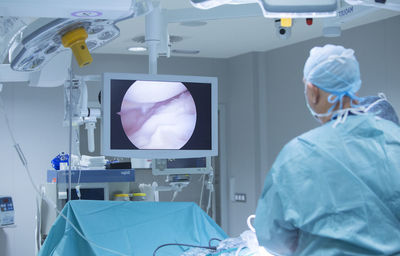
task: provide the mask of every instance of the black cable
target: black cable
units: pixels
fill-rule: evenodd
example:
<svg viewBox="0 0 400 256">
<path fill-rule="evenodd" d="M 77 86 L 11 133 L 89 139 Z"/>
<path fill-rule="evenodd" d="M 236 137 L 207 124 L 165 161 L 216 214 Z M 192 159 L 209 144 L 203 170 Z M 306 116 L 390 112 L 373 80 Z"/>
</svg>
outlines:
<svg viewBox="0 0 400 256">
<path fill-rule="evenodd" d="M 211 246 L 205 246 L 191 245 L 187 244 L 173 243 L 167 243 L 169 244 L 164 244 L 159 246 L 154 250 L 153 255 L 154 256 L 156 256 L 156 252 L 163 247 L 170 246 L 180 246 L 191 247 L 198 248 L 209 249 L 215 251 L 217 250 L 217 247 Z"/>
<path fill-rule="evenodd" d="M 209 241 L 209 247 L 211 247 L 211 242 L 213 241 L 217 241 L 221 242 L 222 240 L 218 238 L 211 238 Z"/>
</svg>

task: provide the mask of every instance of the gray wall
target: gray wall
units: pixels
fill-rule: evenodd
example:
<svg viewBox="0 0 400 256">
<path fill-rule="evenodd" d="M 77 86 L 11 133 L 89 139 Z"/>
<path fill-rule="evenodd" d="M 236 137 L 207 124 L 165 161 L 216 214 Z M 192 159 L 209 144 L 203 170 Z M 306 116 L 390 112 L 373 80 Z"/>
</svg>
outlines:
<svg viewBox="0 0 400 256">
<path fill-rule="evenodd" d="M 227 230 L 230 235 L 238 235 L 247 228 L 246 222 L 246 218 L 255 212 L 257 200 L 261 184 L 258 180 L 258 174 L 261 167 L 260 149 L 261 145 L 260 134 L 260 117 L 259 106 L 263 99 L 260 99 L 260 88 L 259 84 L 264 82 L 259 67 L 262 67 L 263 61 L 257 53 L 251 53 L 228 59 L 228 69 L 229 85 L 224 92 L 227 98 L 227 139 L 226 143 L 227 149 L 227 165 L 229 181 L 234 183 L 233 191 L 228 191 L 231 193 L 245 193 L 247 197 L 247 203 L 229 202 L 228 207 L 229 216 L 227 216 L 229 224 Z"/>
<path fill-rule="evenodd" d="M 264 53 L 250 53 L 228 59 L 228 77 L 229 85 L 223 88 L 222 92 L 227 98 L 227 149 L 228 177 L 235 179 L 235 192 L 246 193 L 249 200 L 245 203 L 228 202 L 229 224 L 227 231 L 231 235 L 237 235 L 246 228 L 245 220 L 249 214 L 253 213 L 267 173 L 282 147 L 293 138 L 319 125 L 312 117 L 305 106 L 302 70 L 311 48 L 329 43 L 343 45 L 354 49 L 360 64 L 362 75 L 363 85 L 359 96 L 375 95 L 379 92 L 385 92 L 398 113 L 400 113 L 400 51 L 398 47 L 400 43 L 400 34 L 398 28 L 400 24 L 400 16 L 345 31 L 340 38 L 318 38 Z"/>
<path fill-rule="evenodd" d="M 343 31 L 342 36 L 338 38 L 319 38 L 271 51 L 262 54 L 267 62 L 263 72 L 267 83 L 259 85 L 267 88 L 267 92 L 264 96 L 267 102 L 266 108 L 260 111 L 267 115 L 268 131 L 267 135 L 268 147 L 268 167 L 272 164 L 280 149 L 292 138 L 318 125 L 313 119 L 306 108 L 304 98 L 304 86 L 302 82 L 302 70 L 310 49 L 315 46 L 321 46 L 327 43 L 338 44 L 355 50 L 355 54 L 360 64 L 362 84 L 359 96 L 375 95 L 379 92 L 385 92 L 398 114 L 400 111 L 400 52 L 399 48 L 400 42 L 400 16 L 389 19 L 352 29 Z M 262 169 L 262 177 L 266 175 L 267 169 Z"/>
<path fill-rule="evenodd" d="M 228 177 L 236 180 L 235 192 L 246 193 L 248 201 L 244 203 L 227 202 L 227 230 L 230 235 L 237 235 L 246 228 L 245 221 L 248 215 L 254 212 L 263 183 L 264 177 L 281 148 L 292 138 L 318 125 L 308 113 L 304 103 L 302 76 L 303 65 L 309 51 L 313 46 L 328 43 L 338 43 L 354 49 L 360 62 L 363 82 L 362 95 L 374 94 L 380 91 L 386 92 L 398 112 L 400 112 L 400 73 L 398 69 L 400 65 L 400 35 L 398 31 L 400 17 L 395 17 L 387 20 L 345 31 L 341 38 L 329 39 L 319 38 L 264 53 L 251 53 L 226 60 L 183 58 L 160 59 L 159 74 L 177 74 L 215 76 L 219 77 L 219 100 L 226 110 L 226 141 L 223 142 L 227 152 L 226 162 L 228 171 Z M 16 138 L 20 143 L 30 163 L 35 182 L 39 184 L 45 181 L 45 171 L 50 166 L 49 162 L 58 152 L 67 150 L 67 129 L 62 127 L 63 111 L 63 101 L 62 88 L 29 88 L 25 85 L 14 85 L 6 84 L 1 94 L 6 100 L 7 108 Z M 34 194 L 8 136 L 3 119 L 0 122 L 1 151 L 0 158 L 0 194 L 12 195 L 15 201 L 17 224 L 17 228 L 0 230 L 0 255 L 14 256 L 25 255 L 33 255 L 34 249 L 33 235 L 34 221 Z M 104 72 L 120 72 L 147 73 L 147 58 L 143 56 L 111 55 L 95 55 L 93 64 L 87 68 L 76 70 L 77 74 L 98 74 Z M 90 85 L 90 100 L 95 100 L 99 89 L 96 85 Z"/>
<path fill-rule="evenodd" d="M 63 113 L 63 88 L 30 88 L 26 85 L 16 84 L 6 84 L 1 93 L 6 105 L 6 109 L 15 138 L 20 145 L 26 156 L 35 184 L 44 183 L 46 176 L 46 170 L 50 168 L 50 161 L 57 153 L 68 149 L 67 138 L 68 134 L 67 129 L 62 127 Z M 34 255 L 35 198 L 35 194 L 24 169 L 14 149 L 6 127 L 3 115 L 0 114 L 0 195 L 12 195 L 15 208 L 16 228 L 0 229 L 0 256 Z"/>
</svg>

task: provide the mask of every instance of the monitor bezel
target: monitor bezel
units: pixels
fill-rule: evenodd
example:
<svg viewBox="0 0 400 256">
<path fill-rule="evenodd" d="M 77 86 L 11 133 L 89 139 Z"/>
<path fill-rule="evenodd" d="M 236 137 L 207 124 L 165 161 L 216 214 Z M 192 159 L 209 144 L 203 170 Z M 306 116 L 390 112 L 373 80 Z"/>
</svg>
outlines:
<svg viewBox="0 0 400 256">
<path fill-rule="evenodd" d="M 134 158 L 162 159 L 181 158 L 191 158 L 213 156 L 218 155 L 218 81 L 216 77 L 191 76 L 169 75 L 133 74 L 135 73 L 103 73 L 103 86 L 101 95 L 102 107 L 102 118 L 101 141 L 101 154 L 107 156 Z M 211 149 L 203 150 L 191 150 L 158 149 L 111 149 L 110 132 L 111 112 L 110 114 L 111 101 L 110 97 L 111 91 L 111 79 L 126 80 L 162 81 L 173 82 L 211 83 L 211 130 Z"/>
</svg>

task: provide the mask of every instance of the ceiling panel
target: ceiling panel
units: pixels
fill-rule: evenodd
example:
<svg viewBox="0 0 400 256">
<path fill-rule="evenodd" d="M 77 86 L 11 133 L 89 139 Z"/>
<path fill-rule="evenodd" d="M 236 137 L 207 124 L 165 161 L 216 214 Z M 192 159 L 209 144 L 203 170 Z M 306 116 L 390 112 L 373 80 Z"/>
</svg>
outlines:
<svg viewBox="0 0 400 256">
<path fill-rule="evenodd" d="M 256 51 L 266 51 L 285 46 L 306 40 L 322 36 L 323 20 L 318 18 L 311 27 L 307 25 L 304 19 L 298 19 L 294 20 L 291 37 L 286 40 L 279 39 L 276 33 L 276 28 L 273 20 L 262 17 L 252 17 L 250 18 L 245 18 L 218 20 L 209 20 L 206 25 L 195 27 L 184 26 L 178 23 L 171 23 L 168 27 L 169 34 L 182 37 L 182 41 L 172 44 L 172 49 L 185 50 L 197 50 L 200 52 L 195 55 L 172 54 L 170 55 L 197 57 L 227 58 L 246 53 Z M 145 45 L 136 43 L 131 39 L 138 36 L 144 36 L 145 32 L 145 17 L 137 17 L 117 24 L 121 31 L 121 36 L 109 44 L 94 51 L 98 53 L 121 54 L 139 54 L 130 52 L 126 49 L 133 46 Z M 346 29 L 398 15 L 398 13 L 385 10 L 379 10 L 368 15 L 358 18 L 344 24 L 341 28 Z M 162 8 L 169 10 L 190 9 L 195 7 L 192 7 L 189 0 L 161 0 Z"/>
</svg>

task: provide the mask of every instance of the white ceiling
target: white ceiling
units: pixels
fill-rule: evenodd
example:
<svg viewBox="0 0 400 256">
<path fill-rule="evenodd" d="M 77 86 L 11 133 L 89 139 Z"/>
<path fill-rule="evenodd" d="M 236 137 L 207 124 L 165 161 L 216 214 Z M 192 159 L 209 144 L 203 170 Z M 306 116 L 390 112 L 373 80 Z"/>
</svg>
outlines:
<svg viewBox="0 0 400 256">
<path fill-rule="evenodd" d="M 180 23 L 169 23 L 168 28 L 169 34 L 183 37 L 182 41 L 172 45 L 172 49 L 189 50 L 200 50 L 199 54 L 194 55 L 170 54 L 174 56 L 209 57 L 210 58 L 227 58 L 246 53 L 256 51 L 266 51 L 295 43 L 322 36 L 323 19 L 314 20 L 313 26 L 307 26 L 304 19 L 297 19 L 294 24 L 291 37 L 286 40 L 279 39 L 276 35 L 276 30 L 273 19 L 267 19 L 263 17 L 252 17 L 250 18 L 243 18 L 219 20 L 209 20 L 205 26 L 193 27 L 182 26 Z M 121 31 L 120 37 L 108 44 L 96 50 L 95 53 L 122 54 L 135 54 L 128 51 L 129 47 L 142 45 L 133 41 L 132 38 L 145 35 L 145 17 L 138 17 L 123 21 L 117 24 Z M 384 10 L 377 11 L 356 19 L 342 25 L 342 29 L 347 29 L 398 15 L 400 13 Z M 195 9 L 191 5 L 189 0 L 161 0 L 162 9 L 172 10 L 183 9 Z"/>
</svg>

